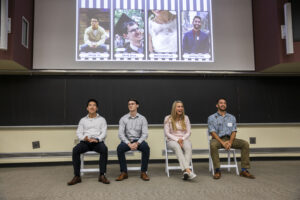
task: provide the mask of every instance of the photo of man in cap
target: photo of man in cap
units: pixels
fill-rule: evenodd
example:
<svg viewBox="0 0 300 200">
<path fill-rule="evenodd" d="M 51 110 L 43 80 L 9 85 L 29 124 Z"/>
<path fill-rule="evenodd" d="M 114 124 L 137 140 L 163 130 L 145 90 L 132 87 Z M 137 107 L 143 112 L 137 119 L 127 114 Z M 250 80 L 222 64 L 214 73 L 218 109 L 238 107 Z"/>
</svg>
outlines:
<svg viewBox="0 0 300 200">
<path fill-rule="evenodd" d="M 124 53 L 136 53 L 143 54 L 144 52 L 144 32 L 143 30 L 137 22 L 126 15 L 127 14 L 122 13 L 121 17 L 120 17 L 115 26 L 115 33 L 123 38 L 124 41 L 123 48 L 118 48 L 117 51 L 120 52 L 120 51 Z"/>
</svg>

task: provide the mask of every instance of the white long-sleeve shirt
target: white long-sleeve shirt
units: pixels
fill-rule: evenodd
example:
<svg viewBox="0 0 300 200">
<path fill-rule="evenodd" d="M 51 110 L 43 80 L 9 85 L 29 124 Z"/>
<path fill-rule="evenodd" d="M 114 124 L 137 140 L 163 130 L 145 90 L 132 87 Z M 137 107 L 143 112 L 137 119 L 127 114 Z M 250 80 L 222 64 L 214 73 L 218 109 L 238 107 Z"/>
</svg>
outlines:
<svg viewBox="0 0 300 200">
<path fill-rule="evenodd" d="M 88 138 L 92 138 L 99 139 L 99 142 L 104 141 L 106 137 L 107 131 L 107 125 L 106 121 L 103 117 L 98 114 L 97 115 L 95 118 L 89 118 L 89 116 L 88 115 L 82 118 L 79 123 L 76 133 L 79 139 L 80 140 L 84 140 L 85 137 L 88 136 Z"/>
</svg>

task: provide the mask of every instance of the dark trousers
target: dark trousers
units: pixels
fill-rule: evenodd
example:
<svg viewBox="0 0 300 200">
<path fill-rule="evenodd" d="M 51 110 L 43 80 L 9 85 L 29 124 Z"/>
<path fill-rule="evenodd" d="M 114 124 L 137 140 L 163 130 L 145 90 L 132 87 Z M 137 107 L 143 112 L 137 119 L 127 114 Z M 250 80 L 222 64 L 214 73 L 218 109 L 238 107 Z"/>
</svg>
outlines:
<svg viewBox="0 0 300 200">
<path fill-rule="evenodd" d="M 80 176 L 80 154 L 84 153 L 88 151 L 95 151 L 99 153 L 100 153 L 99 160 L 99 165 L 100 173 L 106 173 L 106 169 L 108 156 L 108 150 L 104 142 L 92 143 L 84 141 L 82 141 L 73 148 L 72 157 L 74 171 L 74 175 L 76 176 Z"/>
<path fill-rule="evenodd" d="M 120 171 L 123 172 L 127 172 L 127 165 L 126 161 L 125 152 L 126 152 L 131 150 L 127 144 L 123 142 L 122 142 L 118 145 L 117 150 L 118 158 L 120 166 Z M 141 171 L 143 172 L 147 172 L 149 159 L 150 153 L 150 149 L 147 143 L 148 142 L 143 141 L 138 147 L 137 150 L 139 150 L 142 154 Z"/>
</svg>

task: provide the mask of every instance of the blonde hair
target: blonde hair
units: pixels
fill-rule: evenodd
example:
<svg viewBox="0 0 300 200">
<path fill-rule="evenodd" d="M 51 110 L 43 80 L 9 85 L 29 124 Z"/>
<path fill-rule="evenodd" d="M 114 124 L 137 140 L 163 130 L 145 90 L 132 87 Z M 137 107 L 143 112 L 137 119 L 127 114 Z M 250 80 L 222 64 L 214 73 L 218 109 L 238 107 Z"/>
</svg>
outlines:
<svg viewBox="0 0 300 200">
<path fill-rule="evenodd" d="M 185 117 L 185 115 L 184 108 L 182 114 L 183 115 L 179 116 L 177 115 L 176 110 L 176 106 L 179 102 L 180 103 L 183 105 L 183 102 L 179 100 L 177 100 L 173 102 L 171 111 L 171 115 L 169 117 L 170 123 L 171 121 L 172 129 L 175 131 L 177 131 L 176 122 L 178 120 L 183 130 L 186 130 Z"/>
</svg>

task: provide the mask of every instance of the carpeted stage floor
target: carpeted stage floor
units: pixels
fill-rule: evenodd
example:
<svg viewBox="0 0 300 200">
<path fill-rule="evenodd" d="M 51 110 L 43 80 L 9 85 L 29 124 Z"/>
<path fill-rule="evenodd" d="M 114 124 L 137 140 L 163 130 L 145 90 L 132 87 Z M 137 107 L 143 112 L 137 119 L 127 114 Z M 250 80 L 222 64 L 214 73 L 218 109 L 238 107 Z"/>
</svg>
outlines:
<svg viewBox="0 0 300 200">
<path fill-rule="evenodd" d="M 222 171 L 222 178 L 214 181 L 208 171 L 208 163 L 204 162 L 193 163 L 197 177 L 191 181 L 184 181 L 181 179 L 182 175 L 179 171 L 172 171 L 169 179 L 164 172 L 164 164 L 149 164 L 149 173 L 151 180 L 147 182 L 142 181 L 139 177 L 139 172 L 129 172 L 129 179 L 121 182 L 113 181 L 119 174 L 119 167 L 116 163 L 108 165 L 108 171 L 107 176 L 112 183 L 107 185 L 97 182 L 98 173 L 93 173 L 87 174 L 82 177 L 82 183 L 72 186 L 67 186 L 67 182 L 73 177 L 73 170 L 71 165 L 65 166 L 29 167 L 18 167 L 0 168 L 0 200 L 55 200 L 59 199 L 68 200 L 131 200 L 187 200 L 210 199 L 221 200 L 247 199 L 251 200 L 255 199 L 264 200 L 300 200 L 300 177 L 299 173 L 300 161 L 253 161 L 251 171 L 257 179 L 251 180 L 237 176 L 233 172 Z M 90 165 L 88 167 L 94 167 L 96 166 Z"/>
</svg>

